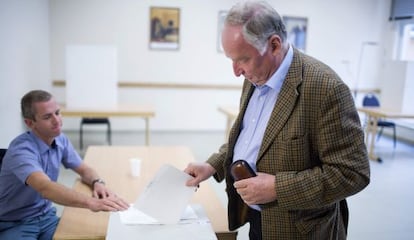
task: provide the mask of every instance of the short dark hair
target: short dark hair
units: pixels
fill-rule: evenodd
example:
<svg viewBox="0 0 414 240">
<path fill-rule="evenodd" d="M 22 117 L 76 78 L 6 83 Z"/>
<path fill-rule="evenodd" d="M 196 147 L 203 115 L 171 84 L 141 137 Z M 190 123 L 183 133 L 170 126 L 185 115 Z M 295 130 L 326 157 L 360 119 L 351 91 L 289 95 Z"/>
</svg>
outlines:
<svg viewBox="0 0 414 240">
<path fill-rule="evenodd" d="M 22 117 L 26 119 L 36 120 L 35 118 L 36 112 L 33 106 L 34 103 L 40 102 L 44 102 L 48 101 L 53 97 L 49 92 L 42 90 L 32 90 L 24 95 L 21 100 L 21 109 Z"/>
</svg>

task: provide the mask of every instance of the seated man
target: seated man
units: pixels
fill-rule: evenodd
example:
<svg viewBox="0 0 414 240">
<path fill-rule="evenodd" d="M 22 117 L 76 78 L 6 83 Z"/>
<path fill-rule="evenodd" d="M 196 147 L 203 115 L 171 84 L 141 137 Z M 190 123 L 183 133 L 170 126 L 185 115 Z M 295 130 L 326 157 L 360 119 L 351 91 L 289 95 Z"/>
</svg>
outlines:
<svg viewBox="0 0 414 240">
<path fill-rule="evenodd" d="M 127 209 L 129 206 L 127 202 L 117 196 L 111 191 L 105 187 L 104 183 L 93 169 L 85 164 L 75 150 L 67 137 L 61 132 L 62 120 L 59 107 L 52 95 L 46 91 L 35 90 L 27 93 L 21 100 L 21 109 L 25 124 L 31 130 L 18 136 L 11 142 L 5 155 L 0 173 L 0 239 L 4 240 L 31 239 L 37 239 L 48 240 L 52 238 L 58 223 L 59 219 L 56 215 L 56 209 L 52 206 L 52 202 L 67 206 L 85 208 L 95 211 L 118 211 Z M 88 196 L 66 187 L 56 182 L 59 174 L 60 164 L 78 173 L 84 183 L 89 185 L 93 190 L 93 196 Z"/>
</svg>

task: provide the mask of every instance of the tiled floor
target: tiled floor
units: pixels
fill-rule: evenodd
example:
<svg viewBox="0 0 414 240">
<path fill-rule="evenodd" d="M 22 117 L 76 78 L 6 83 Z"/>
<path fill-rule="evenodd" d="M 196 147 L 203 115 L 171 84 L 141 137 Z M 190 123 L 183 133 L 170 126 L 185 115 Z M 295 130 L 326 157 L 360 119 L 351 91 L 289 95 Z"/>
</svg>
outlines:
<svg viewBox="0 0 414 240">
<path fill-rule="evenodd" d="M 414 239 L 414 211 L 411 205 L 414 201 L 414 192 L 413 188 L 414 182 L 414 145 L 398 142 L 396 149 L 393 148 L 392 141 L 383 136 L 377 143 L 376 153 L 384 160 L 380 163 L 371 161 L 371 182 L 365 190 L 347 199 L 350 210 L 349 240 L 365 240 L 369 239 L 384 240 L 409 240 Z M 197 161 L 203 161 L 220 146 L 224 139 L 224 132 L 152 132 L 151 137 L 151 145 L 186 145 L 191 148 Z M 144 145 L 144 136 L 138 132 L 126 133 L 118 133 L 114 132 L 113 137 L 113 145 Z M 85 144 L 104 144 L 105 135 L 98 133 L 90 133 L 85 136 Z M 210 178 L 211 183 L 225 206 L 227 202 L 223 183 L 217 183 Z M 62 171 L 59 181 L 68 186 L 72 186 L 75 176 L 69 171 Z M 248 225 L 239 230 L 239 240 L 247 240 Z M 78 142 L 77 132 L 67 133 L 77 148 Z M 58 207 L 59 213 L 62 207 Z"/>
</svg>

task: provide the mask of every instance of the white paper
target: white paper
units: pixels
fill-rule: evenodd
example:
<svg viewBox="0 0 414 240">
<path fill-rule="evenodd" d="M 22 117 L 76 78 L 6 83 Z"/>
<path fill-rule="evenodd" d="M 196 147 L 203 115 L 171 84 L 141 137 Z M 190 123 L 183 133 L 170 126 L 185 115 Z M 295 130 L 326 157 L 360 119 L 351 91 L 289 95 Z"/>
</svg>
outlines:
<svg viewBox="0 0 414 240">
<path fill-rule="evenodd" d="M 160 224 L 173 224 L 178 223 L 190 199 L 196 190 L 196 187 L 190 187 L 186 186 L 186 182 L 193 177 L 174 167 L 166 164 L 161 167 L 152 180 L 146 187 L 137 200 L 134 205 L 134 208 L 157 220 Z"/>
<path fill-rule="evenodd" d="M 161 224 L 161 223 L 157 221 L 157 220 L 137 209 L 131 205 L 131 207 L 125 211 L 119 212 L 121 223 L 127 225 L 148 224 L 148 225 L 153 224 Z M 184 224 L 189 222 L 198 218 L 195 212 L 192 207 L 188 206 L 187 206 L 178 223 L 179 224 Z"/>
</svg>

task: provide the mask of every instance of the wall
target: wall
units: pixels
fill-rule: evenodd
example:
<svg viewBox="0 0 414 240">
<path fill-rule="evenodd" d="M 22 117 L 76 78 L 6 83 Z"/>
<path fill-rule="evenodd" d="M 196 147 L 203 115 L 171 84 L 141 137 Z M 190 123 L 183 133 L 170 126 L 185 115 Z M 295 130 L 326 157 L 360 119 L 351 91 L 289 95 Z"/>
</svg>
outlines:
<svg viewBox="0 0 414 240">
<path fill-rule="evenodd" d="M 1 115 L 0 120 L 0 148 L 6 148 L 12 139 L 23 131 L 24 127 L 20 112 L 20 97 L 30 89 L 39 88 L 51 90 L 49 43 L 49 19 L 48 15 L 49 7 L 49 2 L 46 0 L 21 0 L 17 1 L 13 0 L 1 0 L 0 5 L 0 111 Z"/>
<path fill-rule="evenodd" d="M 382 98 L 381 105 L 386 109 L 390 109 L 398 111 L 409 112 L 414 112 L 414 108 L 412 106 L 413 99 L 414 83 L 412 80 L 414 77 L 414 62 L 408 61 L 401 61 L 393 60 L 387 62 L 382 71 L 384 80 L 382 83 L 382 87 L 381 98 Z"/>
<path fill-rule="evenodd" d="M 145 82 L 202 83 L 240 85 L 242 80 L 234 77 L 231 71 L 231 62 L 221 53 L 217 53 L 217 16 L 219 11 L 226 10 L 237 1 L 196 1 L 160 0 L 146 1 L 124 0 L 61 0 L 57 1 L 37 0 L 1 0 L 0 5 L 0 84 L 0 111 L 2 115 L 0 124 L 8 127 L 1 130 L 0 147 L 7 146 L 10 140 L 24 129 L 20 116 L 19 103 L 21 96 L 30 89 L 41 88 L 53 91 L 61 102 L 65 100 L 65 88 L 51 87 L 51 79 L 65 79 L 64 51 L 67 44 L 114 44 L 118 47 L 119 57 L 119 79 L 123 81 Z M 389 55 L 393 34 L 393 25 L 387 23 L 390 1 L 372 0 L 358 1 L 294 0 L 290 1 L 272 0 L 270 3 L 277 8 L 282 15 L 308 17 L 308 27 L 307 52 L 332 66 L 350 86 L 354 86 L 361 45 L 365 40 L 379 42 L 378 49 Z M 237 105 L 239 96 L 238 90 L 191 90 L 124 88 L 119 90 L 119 101 L 129 103 L 153 103 L 158 113 L 151 123 L 152 130 L 223 130 L 225 126 L 225 118 L 216 110 L 219 104 Z M 148 19 L 150 6 L 179 7 L 181 12 L 181 32 L 180 49 L 176 51 L 152 51 L 148 49 L 148 36 L 149 30 Z M 144 126 L 140 121 L 123 119 L 114 119 L 114 129 L 140 129 Z M 370 79 L 362 79 L 360 87 L 377 87 L 379 79 L 371 75 Z M 373 68 L 363 67 L 361 73 L 363 77 L 365 68 L 378 75 L 378 67 L 377 60 L 369 61 L 370 55 L 366 61 Z M 65 128 L 77 130 L 79 122 L 75 119 L 65 119 Z"/>
<path fill-rule="evenodd" d="M 51 70 L 53 79 L 65 79 L 65 67 L 64 58 L 65 46 L 73 44 L 111 44 L 117 46 L 119 63 L 119 81 L 142 82 L 224 84 L 240 85 L 242 81 L 233 75 L 230 61 L 221 53 L 217 52 L 217 19 L 219 11 L 229 9 L 236 1 L 222 1 L 218 0 L 202 1 L 155 0 L 151 1 L 121 0 L 64 0 L 50 2 L 51 44 Z M 390 1 L 370 0 L 327 1 L 323 0 L 298 0 L 290 1 L 274 0 L 269 2 L 283 15 L 308 17 L 308 25 L 307 52 L 330 65 L 341 75 L 351 88 L 355 85 L 357 68 L 360 61 L 360 52 L 362 43 L 368 41 L 378 42 L 377 48 L 371 49 L 372 54 L 364 54 L 359 87 L 378 87 L 378 70 L 381 60 L 382 49 L 387 48 L 381 44 L 382 29 L 388 18 Z M 151 124 L 152 129 L 161 130 L 220 130 L 225 128 L 225 118 L 217 110 L 217 105 L 238 105 L 239 90 L 192 90 L 152 89 L 137 88 L 127 89 L 121 88 L 118 93 L 119 101 L 131 103 L 149 103 L 155 106 L 157 114 Z M 180 28 L 180 46 L 178 51 L 157 51 L 148 49 L 149 29 L 149 11 L 151 6 L 174 7 L 180 8 L 181 19 Z M 116 120 L 114 122 L 114 129 L 142 128 L 142 124 L 126 120 Z M 67 129 L 77 129 L 79 120 L 75 119 L 65 120 Z M 60 97 L 61 101 L 65 101 L 65 91 L 61 88 L 54 88 L 55 93 Z"/>
</svg>

